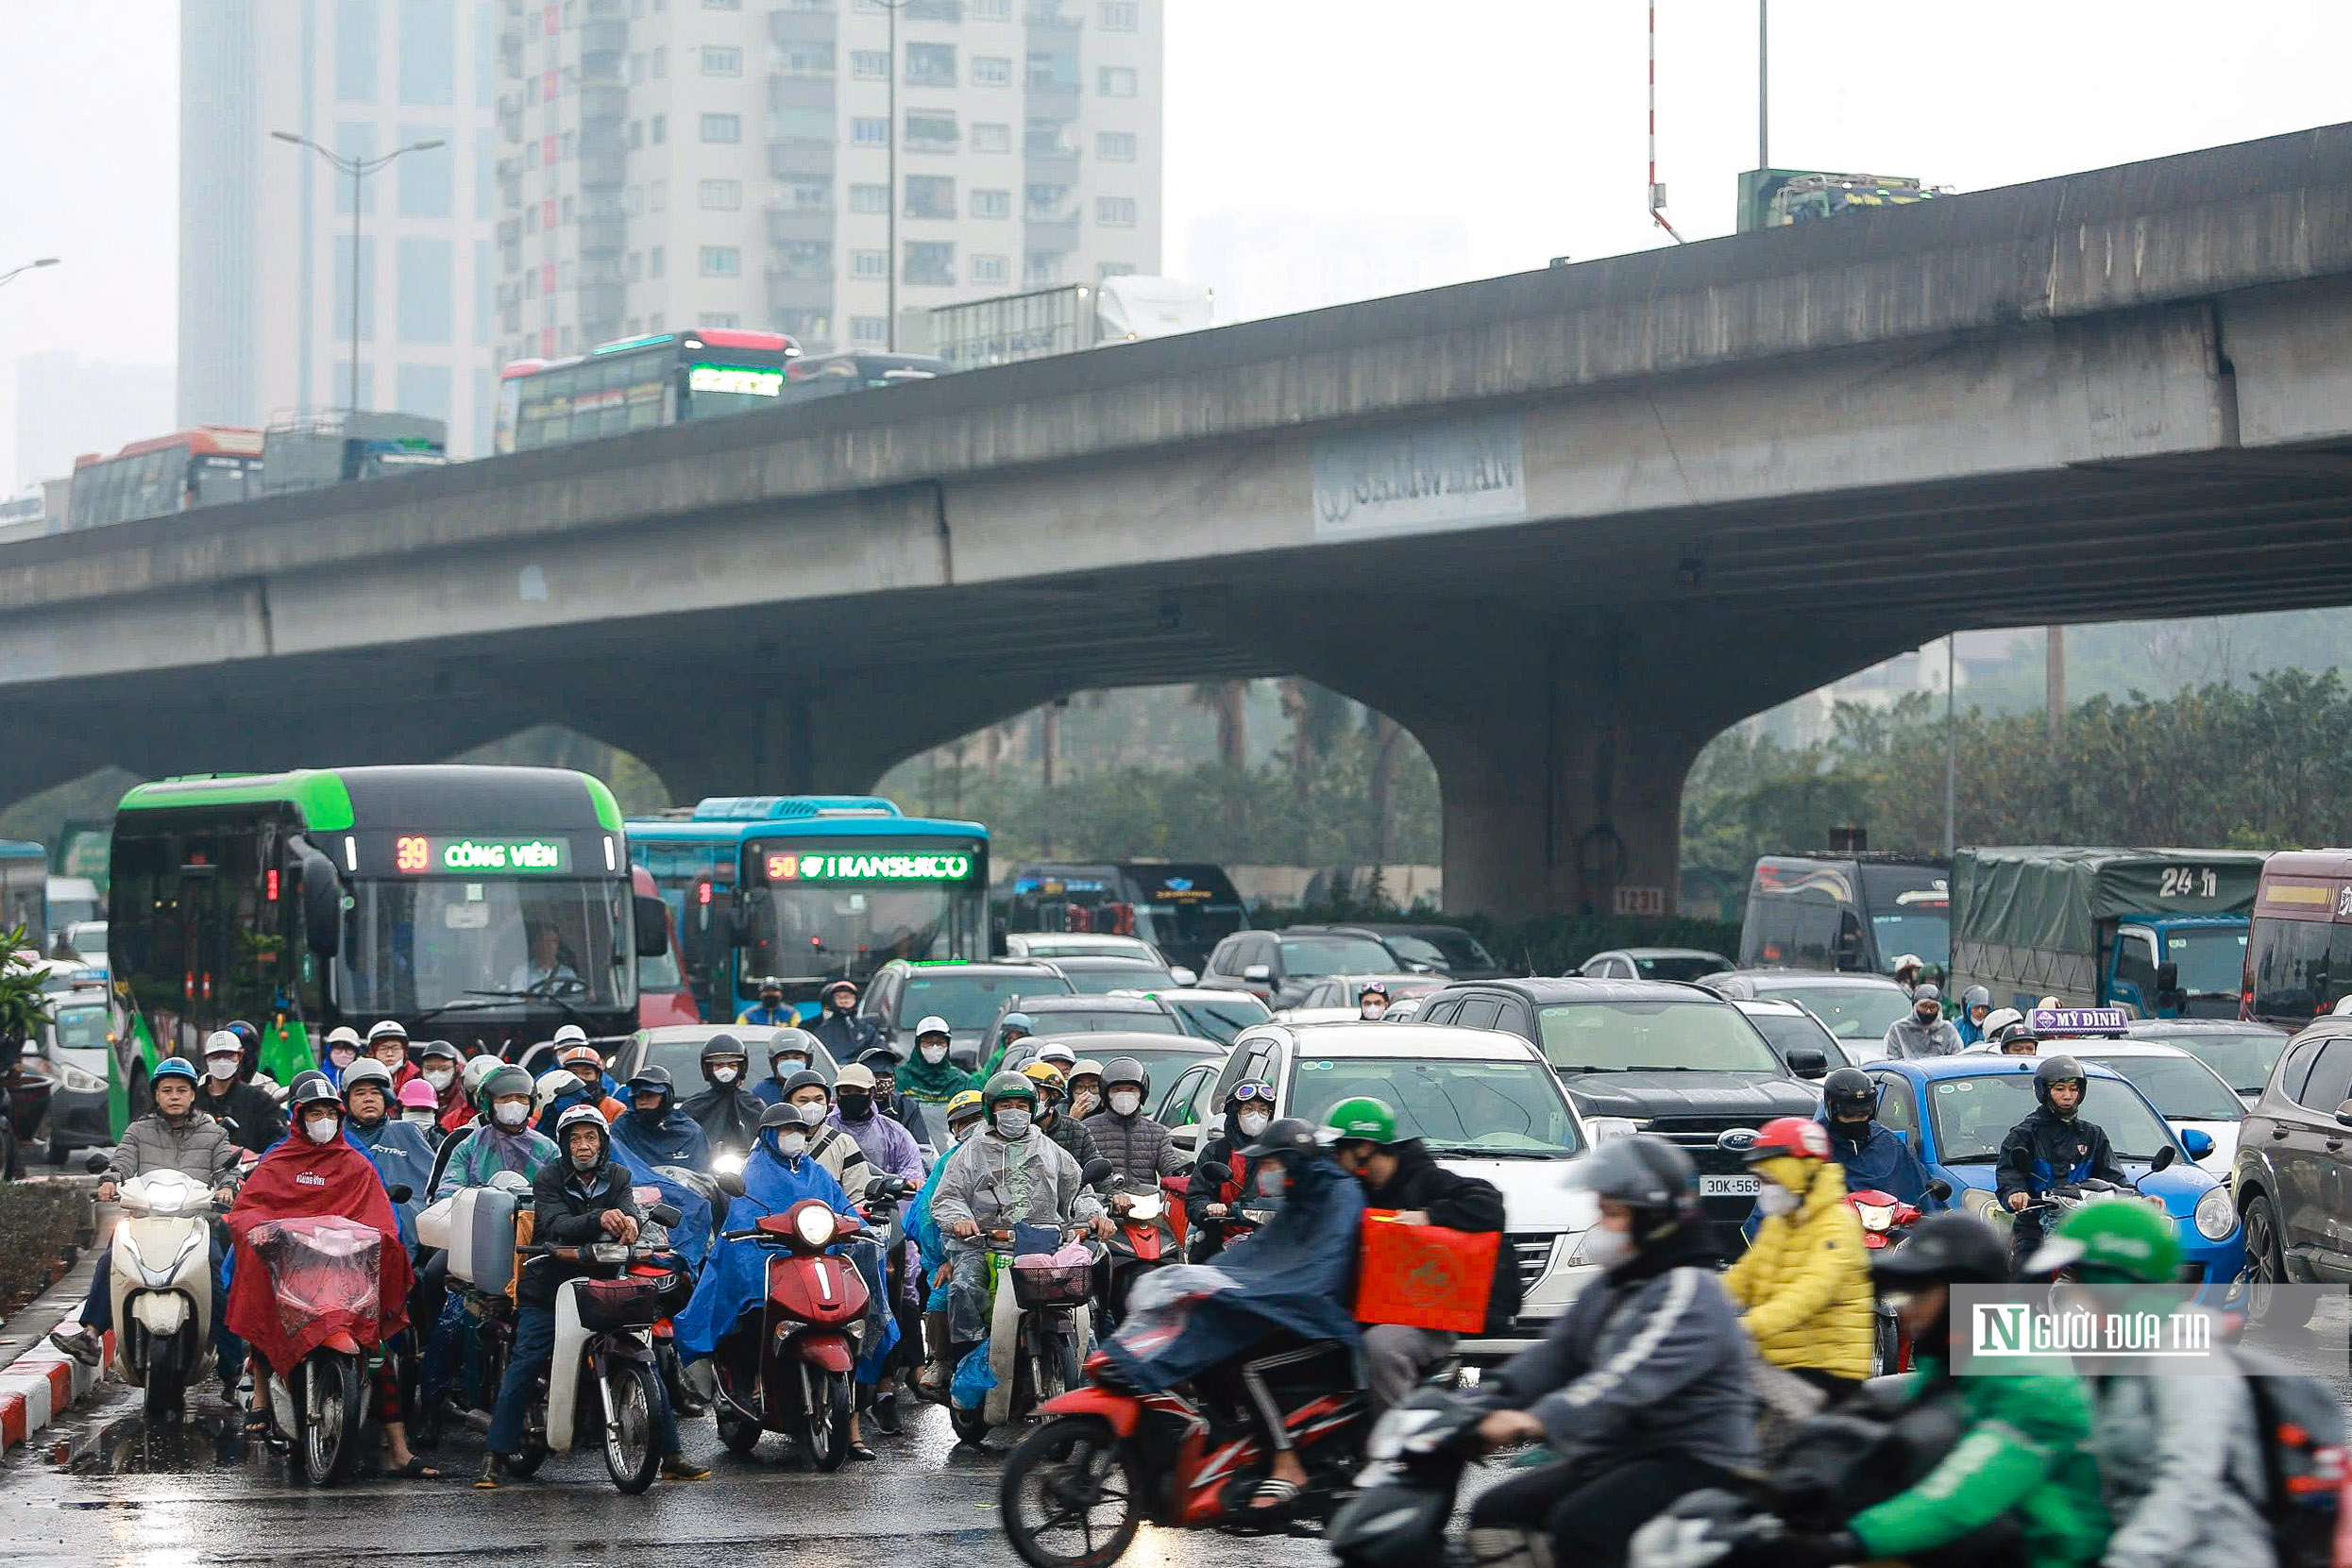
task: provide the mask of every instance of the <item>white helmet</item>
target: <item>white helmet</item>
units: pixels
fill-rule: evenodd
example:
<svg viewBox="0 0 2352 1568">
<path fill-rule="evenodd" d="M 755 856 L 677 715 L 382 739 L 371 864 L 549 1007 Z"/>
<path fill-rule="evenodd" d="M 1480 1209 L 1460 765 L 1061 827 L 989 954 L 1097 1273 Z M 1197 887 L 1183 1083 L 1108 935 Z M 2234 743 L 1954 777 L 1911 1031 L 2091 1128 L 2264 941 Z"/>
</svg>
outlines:
<svg viewBox="0 0 2352 1568">
<path fill-rule="evenodd" d="M 536 1081 L 533 1097 L 533 1115 L 543 1113 L 555 1099 L 564 1094 L 577 1090 L 580 1082 L 576 1074 L 567 1070 L 554 1070 L 542 1074 Z"/>
<path fill-rule="evenodd" d="M 558 1047 L 574 1043 L 587 1043 L 589 1038 L 584 1029 L 577 1023 L 567 1023 L 559 1027 L 553 1035 L 551 1043 Z"/>
<path fill-rule="evenodd" d="M 915 1033 L 917 1038 L 933 1034 L 951 1036 L 953 1032 L 947 1020 L 941 1016 L 930 1015 L 922 1018 L 916 1026 Z"/>
<path fill-rule="evenodd" d="M 387 1019 L 379 1021 L 369 1028 L 366 1037 L 366 1043 L 371 1049 L 380 1039 L 390 1037 L 406 1042 L 410 1037 L 405 1026 L 394 1020 Z"/>
</svg>

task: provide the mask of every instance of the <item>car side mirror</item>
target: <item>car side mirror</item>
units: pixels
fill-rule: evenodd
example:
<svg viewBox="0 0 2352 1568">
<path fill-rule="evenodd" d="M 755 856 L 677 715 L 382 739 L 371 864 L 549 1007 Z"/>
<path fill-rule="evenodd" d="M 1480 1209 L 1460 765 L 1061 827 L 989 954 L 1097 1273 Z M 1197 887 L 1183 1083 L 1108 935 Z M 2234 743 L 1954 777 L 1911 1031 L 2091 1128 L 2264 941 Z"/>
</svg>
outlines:
<svg viewBox="0 0 2352 1568">
<path fill-rule="evenodd" d="M 338 951 L 343 900 L 342 887 L 331 862 L 323 853 L 305 845 L 301 855 L 300 896 L 306 946 L 316 955 L 332 957 Z"/>
<path fill-rule="evenodd" d="M 93 1153 L 85 1163 L 85 1170 L 92 1173 L 102 1173 L 110 1167 L 110 1155 L 107 1153 Z"/>
<path fill-rule="evenodd" d="M 2215 1145 L 2210 1136 L 2202 1129 L 2183 1129 L 2179 1136 L 2182 1144 L 2192 1160 L 2201 1160 L 2212 1153 Z"/>
<path fill-rule="evenodd" d="M 2170 992 L 2179 988 L 2179 967 L 2176 962 L 2167 961 L 2157 966 L 2155 985 L 2158 992 Z"/>
<path fill-rule="evenodd" d="M 1170 975 L 1179 987 L 1192 987 L 1197 983 L 1198 977 L 1197 972 L 1186 967 L 1171 967 Z"/>
<path fill-rule="evenodd" d="M 634 898 L 635 931 L 635 953 L 638 958 L 659 958 L 668 952 L 668 906 L 659 896 L 638 895 Z"/>
<path fill-rule="evenodd" d="M 2151 1162 L 2150 1174 L 2159 1172 L 2171 1167 L 2177 1159 L 2178 1150 L 2173 1145 L 2168 1143 L 2158 1150 Z"/>
<path fill-rule="evenodd" d="M 1270 966 L 1261 963 L 1249 965 L 1244 968 L 1241 978 L 1249 983 L 1262 984 L 1270 982 L 1272 975 Z"/>
<path fill-rule="evenodd" d="M 2352 1100 L 2347 1100 L 2339 1105 L 2335 1118 L 2341 1125 L 2352 1126 Z"/>
<path fill-rule="evenodd" d="M 1825 1077 L 1829 1071 L 1826 1053 L 1815 1048 L 1792 1047 L 1787 1051 L 1786 1057 L 1788 1068 L 1795 1076 L 1803 1079 L 1819 1079 Z"/>
<path fill-rule="evenodd" d="M 1954 1189 L 1949 1182 L 1941 1178 L 1935 1178 L 1930 1181 L 1925 1189 L 1926 1195 L 1939 1202 L 1947 1201 L 1952 1195 Z"/>
</svg>

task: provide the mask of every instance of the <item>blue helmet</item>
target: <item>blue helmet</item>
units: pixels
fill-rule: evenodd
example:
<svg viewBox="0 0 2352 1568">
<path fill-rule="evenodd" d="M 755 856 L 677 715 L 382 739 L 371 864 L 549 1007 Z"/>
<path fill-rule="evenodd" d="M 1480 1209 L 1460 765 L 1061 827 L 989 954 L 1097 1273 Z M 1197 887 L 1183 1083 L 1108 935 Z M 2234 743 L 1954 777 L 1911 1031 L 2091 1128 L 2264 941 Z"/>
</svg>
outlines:
<svg viewBox="0 0 2352 1568">
<path fill-rule="evenodd" d="M 164 1058 L 154 1070 L 150 1081 L 150 1087 L 167 1078 L 181 1078 L 194 1087 L 199 1083 L 199 1075 L 194 1063 L 183 1057 L 176 1055 Z"/>
<path fill-rule="evenodd" d="M 1034 1020 L 1024 1012 L 1015 1011 L 1007 1014 L 1000 1022 L 999 1029 L 1000 1039 L 1007 1031 L 1017 1028 L 1024 1034 L 1035 1034 Z"/>
</svg>

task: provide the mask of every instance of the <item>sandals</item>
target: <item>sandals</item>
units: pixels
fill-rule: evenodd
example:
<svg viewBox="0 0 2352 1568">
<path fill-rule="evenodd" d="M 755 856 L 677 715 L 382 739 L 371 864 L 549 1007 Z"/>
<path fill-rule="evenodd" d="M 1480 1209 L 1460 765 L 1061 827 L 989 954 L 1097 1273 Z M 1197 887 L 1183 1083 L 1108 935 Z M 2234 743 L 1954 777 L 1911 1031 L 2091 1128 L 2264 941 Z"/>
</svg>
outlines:
<svg viewBox="0 0 2352 1568">
<path fill-rule="evenodd" d="M 852 1460 L 864 1461 L 873 1461 L 878 1459 L 878 1456 L 874 1450 L 862 1442 L 852 1442 L 848 1448 L 847 1458 Z"/>
<path fill-rule="evenodd" d="M 444 1473 L 435 1467 L 429 1465 L 418 1457 L 413 1455 L 404 1466 L 389 1467 L 384 1471 L 385 1478 L 402 1478 L 415 1480 L 438 1480 L 444 1478 Z"/>
<path fill-rule="evenodd" d="M 1279 1477 L 1270 1477 L 1260 1483 L 1255 1492 L 1250 1511 L 1275 1513 L 1284 1509 L 1298 1497 L 1304 1489 L 1297 1483 Z"/>
</svg>

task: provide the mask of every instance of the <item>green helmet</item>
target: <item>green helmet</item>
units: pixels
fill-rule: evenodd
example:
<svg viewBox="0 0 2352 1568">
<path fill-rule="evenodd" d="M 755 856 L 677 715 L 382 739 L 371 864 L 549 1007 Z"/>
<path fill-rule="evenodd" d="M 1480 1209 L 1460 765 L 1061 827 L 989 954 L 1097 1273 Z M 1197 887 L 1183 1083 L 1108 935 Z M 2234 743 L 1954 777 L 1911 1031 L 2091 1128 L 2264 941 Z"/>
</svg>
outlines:
<svg viewBox="0 0 2352 1568">
<path fill-rule="evenodd" d="M 1038 1083 L 1034 1080 L 1015 1071 L 999 1071 L 988 1080 L 983 1090 L 984 1110 L 992 1113 L 1001 1102 L 1012 1099 L 1025 1100 L 1034 1107 L 1038 1100 Z"/>
<path fill-rule="evenodd" d="M 2111 1200 L 2090 1203 L 2073 1212 L 2026 1263 L 2026 1273 L 2039 1274 L 2073 1269 L 2093 1284 L 2107 1278 L 2157 1285 L 2175 1279 L 2182 1254 L 2174 1220 L 2142 1202 Z"/>
<path fill-rule="evenodd" d="M 1336 1103 L 1327 1114 L 1326 1125 L 1336 1139 L 1366 1141 L 1384 1146 L 1406 1140 L 1398 1131 L 1396 1114 L 1388 1104 L 1374 1096 L 1356 1096 Z"/>
</svg>

